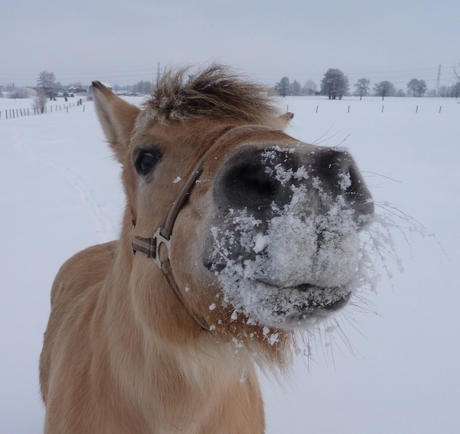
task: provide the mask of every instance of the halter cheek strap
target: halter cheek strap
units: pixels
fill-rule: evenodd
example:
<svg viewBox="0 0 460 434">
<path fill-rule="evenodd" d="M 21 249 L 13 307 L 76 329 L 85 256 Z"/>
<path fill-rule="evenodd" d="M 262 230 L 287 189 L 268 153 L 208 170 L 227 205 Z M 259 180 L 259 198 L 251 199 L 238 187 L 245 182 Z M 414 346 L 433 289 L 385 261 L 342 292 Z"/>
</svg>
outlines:
<svg viewBox="0 0 460 434">
<path fill-rule="evenodd" d="M 190 315 L 201 328 L 206 331 L 210 330 L 209 326 L 204 318 L 200 317 L 189 309 L 174 278 L 169 258 L 172 229 L 179 212 L 201 173 L 205 159 L 203 157 L 197 164 L 181 190 L 176 200 L 171 206 L 163 224 L 154 234 L 152 238 L 146 238 L 134 236 L 132 242 L 132 247 L 134 252 L 139 251 L 145 254 L 155 262 L 161 270 L 176 296 Z M 160 260 L 160 248 L 163 243 L 166 250 L 166 255 L 164 260 Z"/>
</svg>

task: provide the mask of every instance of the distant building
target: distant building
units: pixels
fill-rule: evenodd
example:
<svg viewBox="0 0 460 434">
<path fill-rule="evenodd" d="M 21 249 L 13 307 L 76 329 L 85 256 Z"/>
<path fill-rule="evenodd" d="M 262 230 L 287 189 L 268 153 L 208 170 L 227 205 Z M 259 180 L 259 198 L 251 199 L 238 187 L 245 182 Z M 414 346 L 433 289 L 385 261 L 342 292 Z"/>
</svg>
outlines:
<svg viewBox="0 0 460 434">
<path fill-rule="evenodd" d="M 25 87 L 24 90 L 24 91 L 28 97 L 36 97 L 37 95 L 37 90 L 34 89 L 29 87 Z"/>
</svg>

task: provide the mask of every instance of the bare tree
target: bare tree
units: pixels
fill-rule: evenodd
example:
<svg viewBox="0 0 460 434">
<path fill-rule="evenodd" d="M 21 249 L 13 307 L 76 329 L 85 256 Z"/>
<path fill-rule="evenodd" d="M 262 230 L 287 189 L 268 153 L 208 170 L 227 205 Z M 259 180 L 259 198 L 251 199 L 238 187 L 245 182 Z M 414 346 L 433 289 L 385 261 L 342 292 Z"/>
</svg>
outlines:
<svg viewBox="0 0 460 434">
<path fill-rule="evenodd" d="M 453 85 L 451 89 L 452 89 L 452 96 L 456 98 L 456 99 L 459 98 L 460 94 L 460 81 L 459 81 L 454 85 Z"/>
<path fill-rule="evenodd" d="M 37 80 L 37 88 L 39 92 L 44 93 L 48 97 L 56 96 L 56 79 L 54 73 L 45 70 L 41 71 Z"/>
<path fill-rule="evenodd" d="M 314 81 L 312 80 L 307 80 L 303 87 L 303 94 L 306 95 L 315 95 L 318 91 L 318 87 Z"/>
<path fill-rule="evenodd" d="M 322 80 L 321 85 L 321 94 L 327 95 L 329 99 L 333 99 L 340 98 L 347 93 L 349 88 L 348 79 L 343 72 L 338 69 L 329 69 L 325 74 Z"/>
<path fill-rule="evenodd" d="M 286 96 L 290 95 L 291 90 L 290 87 L 291 87 L 289 78 L 287 77 L 283 77 L 280 82 L 275 85 L 275 89 L 279 94 L 281 96 Z"/>
<path fill-rule="evenodd" d="M 144 81 L 142 80 L 134 85 L 132 92 L 146 95 L 151 94 L 153 90 L 153 86 L 151 82 L 149 81 Z"/>
<path fill-rule="evenodd" d="M 454 76 L 457 81 L 457 83 L 460 83 L 460 63 L 459 61 L 458 70 L 456 65 L 453 66 L 453 70 Z"/>
<path fill-rule="evenodd" d="M 43 114 L 47 103 L 48 99 L 47 95 L 44 92 L 38 91 L 36 96 L 34 97 L 33 108 L 37 110 L 40 114 Z"/>
<path fill-rule="evenodd" d="M 439 91 L 439 95 L 444 98 L 453 97 L 454 95 L 454 91 L 453 86 L 448 86 L 442 85 L 444 86 L 440 86 Z"/>
<path fill-rule="evenodd" d="M 395 94 L 396 90 L 394 86 L 391 82 L 387 81 L 383 81 L 374 85 L 374 93 L 379 96 L 382 96 L 382 100 L 384 100 L 385 96 L 392 96 Z"/>
<path fill-rule="evenodd" d="M 426 82 L 424 80 L 412 79 L 411 80 L 407 85 L 408 92 L 412 92 L 413 96 L 417 96 L 420 97 L 426 92 L 427 88 Z"/>
<path fill-rule="evenodd" d="M 301 95 L 302 91 L 302 87 L 300 83 L 296 80 L 295 80 L 291 83 L 290 90 L 290 94 L 296 96 L 297 96 Z"/>
<path fill-rule="evenodd" d="M 354 86 L 356 87 L 355 95 L 359 95 L 361 101 L 363 96 L 367 96 L 369 92 L 370 80 L 369 80 L 365 78 L 360 78 Z"/>
<path fill-rule="evenodd" d="M 423 80 L 419 80 L 419 86 L 417 90 L 418 96 L 419 97 L 423 96 L 426 92 L 428 88 L 428 87 L 425 81 Z"/>
<path fill-rule="evenodd" d="M 416 93 L 416 90 L 419 84 L 419 80 L 415 79 L 411 79 L 409 83 L 408 81 L 407 88 L 409 93 L 413 93 L 412 94 L 414 97 Z"/>
</svg>

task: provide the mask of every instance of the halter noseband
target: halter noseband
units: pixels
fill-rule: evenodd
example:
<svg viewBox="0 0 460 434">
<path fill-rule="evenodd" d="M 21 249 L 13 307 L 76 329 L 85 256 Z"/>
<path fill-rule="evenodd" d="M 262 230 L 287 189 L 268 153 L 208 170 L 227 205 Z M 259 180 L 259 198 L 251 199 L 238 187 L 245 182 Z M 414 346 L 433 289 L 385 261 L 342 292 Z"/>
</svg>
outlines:
<svg viewBox="0 0 460 434">
<path fill-rule="evenodd" d="M 154 262 L 158 265 L 173 291 L 186 310 L 199 326 L 205 331 L 209 331 L 210 328 L 205 319 L 191 311 L 187 306 L 180 290 L 174 278 L 169 258 L 172 230 L 178 215 L 187 197 L 191 192 L 201 174 L 204 164 L 211 150 L 215 148 L 222 138 L 228 136 L 229 134 L 242 129 L 269 130 L 267 127 L 252 125 L 242 125 L 244 126 L 231 127 L 218 138 L 198 161 L 176 199 L 172 204 L 161 227 L 157 229 L 151 238 L 146 238 L 137 236 L 133 236 L 132 245 L 134 252 L 138 251 L 146 254 L 148 258 L 152 258 Z M 160 260 L 160 247 L 163 243 L 166 249 L 166 259 Z"/>
</svg>

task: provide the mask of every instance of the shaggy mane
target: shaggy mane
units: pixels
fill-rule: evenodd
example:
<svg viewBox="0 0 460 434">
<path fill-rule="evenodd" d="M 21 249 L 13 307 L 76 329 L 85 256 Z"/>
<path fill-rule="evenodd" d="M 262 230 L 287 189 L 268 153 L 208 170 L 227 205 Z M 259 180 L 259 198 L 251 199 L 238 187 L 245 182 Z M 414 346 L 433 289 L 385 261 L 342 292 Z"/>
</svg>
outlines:
<svg viewBox="0 0 460 434">
<path fill-rule="evenodd" d="M 252 82 L 232 72 L 225 66 L 218 64 L 214 64 L 193 75 L 188 74 L 190 67 L 166 71 L 156 85 L 150 98 L 144 105 L 148 115 L 149 121 L 178 121 L 182 122 L 202 118 L 229 118 L 246 122 L 259 124 L 279 116 L 279 112 L 272 100 L 268 95 L 268 89 L 258 84 Z"/>
</svg>

